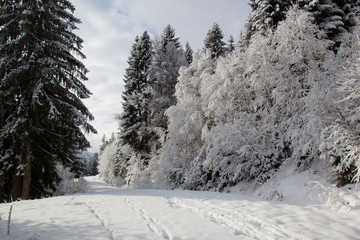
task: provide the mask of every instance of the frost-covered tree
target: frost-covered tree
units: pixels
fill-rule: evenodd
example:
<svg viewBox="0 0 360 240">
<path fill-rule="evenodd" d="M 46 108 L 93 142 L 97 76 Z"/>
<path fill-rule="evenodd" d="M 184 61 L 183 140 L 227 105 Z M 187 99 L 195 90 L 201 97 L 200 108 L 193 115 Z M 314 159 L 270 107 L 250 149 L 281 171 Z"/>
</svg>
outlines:
<svg viewBox="0 0 360 240">
<path fill-rule="evenodd" d="M 299 166 L 308 167 L 313 163 L 319 161 L 319 155 L 318 150 L 321 130 L 326 124 L 326 111 L 322 112 L 322 110 L 329 110 L 326 99 L 328 92 L 332 91 L 333 83 L 327 68 L 327 60 L 332 60 L 332 53 L 327 50 L 328 42 L 317 26 L 311 22 L 310 13 L 305 12 L 295 7 L 288 12 L 286 21 L 280 23 L 271 40 L 271 44 L 270 48 L 276 49 L 275 52 L 269 52 L 270 59 L 270 64 L 274 65 L 273 70 L 267 78 L 273 81 L 272 88 L 272 106 L 273 122 L 277 132 L 283 139 L 283 143 L 289 147 L 291 152 L 291 158 L 297 162 Z"/>
<path fill-rule="evenodd" d="M 166 133 L 168 120 L 164 113 L 170 106 L 176 105 L 175 88 L 179 74 L 179 70 L 181 66 L 188 65 L 185 58 L 185 53 L 180 46 L 178 40 L 175 36 L 175 31 L 169 24 L 164 30 L 161 39 L 157 39 L 154 41 L 153 54 L 149 75 L 149 87 L 150 95 L 148 107 L 149 112 L 148 121 L 148 129 L 153 132 L 152 138 L 148 140 L 154 152 L 155 151 L 160 148 L 160 143 L 159 138 L 163 138 Z"/>
<path fill-rule="evenodd" d="M 0 92 L 1 96 L 0 139 L 0 171 L 2 190 L 0 194 L 0 199 L 4 200 L 21 198 L 25 199 L 43 196 L 49 194 L 48 189 L 54 190 L 59 179 L 55 167 L 58 162 L 66 167 L 73 167 L 77 162 L 76 153 L 90 146 L 84 135 L 84 132 L 97 132 L 87 121 L 94 118 L 80 99 L 88 98 L 91 94 L 82 82 L 86 80 L 87 69 L 79 59 L 85 57 L 81 52 L 82 39 L 72 32 L 81 21 L 73 16 L 74 6 L 68 0 L 46 1 L 33 0 L 29 1 L 1 1 L 0 27 L 1 31 L 0 36 L 1 45 L 0 52 Z"/>
<path fill-rule="evenodd" d="M 343 43 L 339 50 L 337 55 L 338 61 L 338 66 L 337 70 L 341 73 L 338 81 L 339 85 L 337 89 L 342 95 L 340 99 L 335 99 L 336 113 L 332 119 L 331 124 L 322 131 L 322 144 L 320 148 L 322 158 L 329 161 L 333 164 L 338 175 L 338 185 L 341 186 L 353 182 L 360 182 L 360 168 L 359 153 L 360 149 L 359 140 L 359 126 L 360 120 L 359 116 L 360 87 L 359 83 L 360 73 L 359 69 L 360 61 L 360 54 L 359 56 L 360 44 L 359 38 L 360 34 L 360 28 L 358 25 L 353 33 L 345 35 L 343 39 Z"/>
<path fill-rule="evenodd" d="M 101 178 L 105 180 L 108 183 L 118 186 L 124 183 L 124 174 L 123 176 L 121 170 L 124 167 L 120 164 L 126 162 L 121 162 L 117 161 L 116 156 L 116 155 L 118 149 L 118 145 L 116 140 L 113 140 L 108 143 L 105 147 L 103 151 L 99 156 L 97 169 Z"/>
<path fill-rule="evenodd" d="M 287 159 L 291 159 L 303 166 L 319 159 L 318 151 L 321 129 L 325 125 L 322 120 L 324 116 L 317 115 L 317 108 L 324 108 L 325 103 L 321 103 L 320 99 L 329 89 L 328 79 L 324 73 L 326 68 L 324 63 L 328 56 L 327 41 L 321 39 L 317 26 L 312 24 L 308 13 L 295 8 L 288 12 L 286 21 L 280 22 L 274 31 L 270 30 L 265 35 L 260 33 L 254 35 L 251 43 L 245 52 L 240 50 L 218 61 L 215 74 L 208 78 L 201 92 L 205 118 L 207 122 L 202 131 L 202 138 L 204 142 L 201 155 L 202 160 L 202 171 L 200 179 L 204 185 L 203 189 L 213 188 L 221 190 L 226 186 L 230 186 L 240 181 L 248 181 L 254 184 L 261 183 L 267 180 Z M 319 106 L 314 107 L 313 102 L 317 102 Z"/>
<path fill-rule="evenodd" d="M 171 187 L 179 186 L 190 189 L 214 189 L 221 190 L 242 181 L 248 181 L 256 185 L 265 181 L 271 177 L 284 161 L 291 158 L 302 166 L 317 160 L 319 156 L 318 149 L 321 130 L 326 125 L 322 120 L 325 116 L 320 116 L 319 109 L 324 107 L 326 103 L 321 103 L 322 98 L 330 89 L 327 79 L 325 61 L 331 54 L 327 49 L 327 41 L 321 39 L 318 28 L 310 22 L 309 14 L 296 8 L 288 12 L 287 21 L 279 23 L 277 29 L 266 34 L 258 33 L 247 49 L 237 49 L 223 58 L 215 60 L 211 57 L 211 52 L 195 54 L 194 62 L 187 68 L 183 68 L 180 72 L 179 82 L 176 87 L 177 105 L 168 109 L 166 113 L 169 117 L 169 130 L 168 137 L 154 166 L 150 166 L 155 182 L 170 183 Z M 311 106 L 316 100 L 318 107 Z"/>
<path fill-rule="evenodd" d="M 196 157 L 202 145 L 201 133 L 204 123 L 203 114 L 201 110 L 201 99 L 199 94 L 201 81 L 200 76 L 206 73 L 213 73 L 214 65 L 214 61 L 211 56 L 210 51 L 206 53 L 200 51 L 194 54 L 194 58 L 192 64 L 188 67 L 181 68 L 179 72 L 180 74 L 176 87 L 176 91 L 175 95 L 177 100 L 177 104 L 169 108 L 165 113 L 168 117 L 169 121 L 168 128 L 168 133 L 164 144 L 160 151 L 160 155 L 155 157 L 152 161 L 148 171 L 151 174 L 152 180 L 156 185 L 171 187 L 178 187 L 184 184 L 186 177 L 192 167 L 193 161 Z"/>
<path fill-rule="evenodd" d="M 206 37 L 204 41 L 205 46 L 205 50 L 206 49 L 210 50 L 212 58 L 217 58 L 224 55 L 226 51 L 225 44 L 225 42 L 223 42 L 223 38 L 224 36 L 222 31 L 220 27 L 217 23 L 214 23 L 212 27 L 208 32 Z"/>
</svg>

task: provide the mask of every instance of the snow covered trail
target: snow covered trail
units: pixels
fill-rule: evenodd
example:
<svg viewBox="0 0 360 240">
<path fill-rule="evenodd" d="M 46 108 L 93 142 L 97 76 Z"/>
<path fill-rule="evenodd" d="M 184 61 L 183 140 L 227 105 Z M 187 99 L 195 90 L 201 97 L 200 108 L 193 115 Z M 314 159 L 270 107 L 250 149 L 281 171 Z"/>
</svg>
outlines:
<svg viewBox="0 0 360 240">
<path fill-rule="evenodd" d="M 207 239 L 259 239 L 263 240 L 284 239 L 360 239 L 360 230 L 359 209 L 354 209 L 349 212 L 329 209 L 322 206 L 301 206 L 269 201 L 262 201 L 245 195 L 205 192 L 150 190 L 133 190 L 116 188 L 102 182 L 95 177 L 87 178 L 92 187 L 92 192 L 39 200 L 14 202 L 11 223 L 11 234 L 7 236 L 7 218 L 10 204 L 0 204 L 0 213 L 2 217 L 0 229 L 0 240 L 41 239 L 47 240 L 58 239 L 96 239 L 112 240 L 125 239 L 161 239 Z"/>
</svg>

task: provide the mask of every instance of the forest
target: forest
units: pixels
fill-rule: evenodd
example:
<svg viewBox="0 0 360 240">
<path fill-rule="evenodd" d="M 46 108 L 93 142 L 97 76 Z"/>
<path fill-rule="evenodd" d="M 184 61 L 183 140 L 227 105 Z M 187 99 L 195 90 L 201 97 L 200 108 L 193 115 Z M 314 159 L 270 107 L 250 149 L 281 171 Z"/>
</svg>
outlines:
<svg viewBox="0 0 360 240">
<path fill-rule="evenodd" d="M 123 112 L 117 116 L 119 127 L 117 134 L 108 139 L 104 136 L 99 155 L 99 173 L 106 181 L 115 185 L 125 185 L 131 188 L 155 188 L 223 191 L 239 183 L 247 183 L 252 190 L 267 181 L 284 165 L 295 164 L 298 172 L 307 170 L 325 177 L 340 186 L 359 181 L 360 173 L 359 148 L 359 28 L 357 24 L 359 7 L 358 1 L 264 1 L 253 0 L 251 4 L 252 12 L 238 41 L 231 36 L 226 44 L 220 25 L 214 23 L 204 40 L 204 47 L 194 53 L 188 43 L 183 49 L 172 25 L 166 26 L 161 36 L 152 40 L 146 31 L 135 39 L 124 78 L 125 88 L 123 95 Z"/>
<path fill-rule="evenodd" d="M 295 164 L 298 172 L 308 170 L 327 178 L 340 186 L 360 182 L 360 104 L 360 49 L 359 0 L 250 0 L 252 11 L 242 32 L 236 41 L 232 35 L 226 43 L 220 24 L 214 23 L 204 40 L 204 47 L 194 52 L 188 42 L 183 48 L 173 26 L 167 25 L 161 35 L 152 39 L 147 31 L 136 37 L 129 56 L 125 76 L 119 76 L 126 84 L 122 97 L 122 113 L 116 116 L 119 127 L 109 139 L 104 136 L 99 152 L 97 171 L 104 180 L 114 185 L 124 185 L 130 188 L 151 188 L 223 191 L 240 183 L 248 183 L 252 189 L 266 182 L 285 164 Z M 88 170 L 78 154 L 90 147 L 86 133 L 96 133 L 96 129 L 88 122 L 95 119 L 82 101 L 92 95 L 85 85 L 88 70 L 81 60 L 85 58 L 82 49 L 83 40 L 74 33 L 81 21 L 73 15 L 75 8 L 70 1 L 9 0 L 0 2 L 0 202 L 21 199 L 40 198 L 55 195 L 65 174 L 64 169 L 76 177 L 96 170 Z"/>
</svg>

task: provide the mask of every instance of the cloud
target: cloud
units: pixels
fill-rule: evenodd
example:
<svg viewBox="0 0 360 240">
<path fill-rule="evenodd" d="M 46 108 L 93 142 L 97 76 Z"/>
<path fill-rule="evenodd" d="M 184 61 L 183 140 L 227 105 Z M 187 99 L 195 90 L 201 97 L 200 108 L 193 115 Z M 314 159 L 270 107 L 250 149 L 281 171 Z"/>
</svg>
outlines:
<svg viewBox="0 0 360 240">
<path fill-rule="evenodd" d="M 87 136 L 92 145 L 91 151 L 98 151 L 102 135 L 110 137 L 112 132 L 116 132 L 118 127 L 114 115 L 121 113 L 121 94 L 124 89 L 123 78 L 127 64 L 127 60 L 136 35 L 141 35 L 146 29 L 152 37 L 160 35 L 167 24 L 171 24 L 174 28 L 183 45 L 188 41 L 194 50 L 203 47 L 203 42 L 208 31 L 215 22 L 220 25 L 227 41 L 231 33 L 237 39 L 250 11 L 248 1 L 230 0 L 223 1 L 217 0 L 112 0 L 72 0 L 76 8 L 75 16 L 81 19 L 82 23 L 76 33 L 84 40 L 83 51 L 87 58 L 83 62 L 90 71 L 88 75 L 89 81 L 85 83 L 93 94 L 91 98 L 84 101 L 84 102 L 96 119 L 92 123 L 99 133 L 98 135 Z"/>
</svg>

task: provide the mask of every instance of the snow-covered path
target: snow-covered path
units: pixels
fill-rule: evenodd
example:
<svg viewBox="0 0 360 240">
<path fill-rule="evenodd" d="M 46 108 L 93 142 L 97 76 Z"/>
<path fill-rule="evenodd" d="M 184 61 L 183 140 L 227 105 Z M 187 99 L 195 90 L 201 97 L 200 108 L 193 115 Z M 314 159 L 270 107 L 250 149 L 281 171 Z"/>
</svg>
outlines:
<svg viewBox="0 0 360 240">
<path fill-rule="evenodd" d="M 359 216 L 360 210 L 354 209 L 350 212 L 334 210 L 318 206 L 302 206 L 286 204 L 279 202 L 263 201 L 240 195 L 209 192 L 142 190 L 121 189 L 109 186 L 95 178 L 87 179 L 92 187 L 92 192 L 67 196 L 13 203 L 13 208 L 11 224 L 11 235 L 6 235 L 8 212 L 11 204 L 0 204 L 0 211 L 2 218 L 0 229 L 0 239 L 42 239 L 46 240 L 57 239 L 105 239 L 113 240 L 122 239 L 192 239 L 220 239 L 224 240 L 233 239 L 360 239 L 360 223 Z"/>
</svg>

